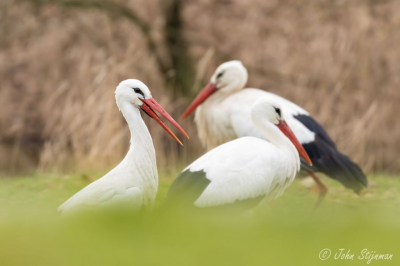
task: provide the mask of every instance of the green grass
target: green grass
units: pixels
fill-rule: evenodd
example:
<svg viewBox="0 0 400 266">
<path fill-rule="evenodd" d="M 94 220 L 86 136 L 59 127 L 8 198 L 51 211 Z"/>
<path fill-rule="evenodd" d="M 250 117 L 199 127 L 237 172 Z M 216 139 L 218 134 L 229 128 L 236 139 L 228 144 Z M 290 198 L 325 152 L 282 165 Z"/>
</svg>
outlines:
<svg viewBox="0 0 400 266">
<path fill-rule="evenodd" d="M 394 254 L 392 260 L 384 261 L 371 261 L 369 265 L 399 265 L 400 257 L 400 179 L 386 176 L 369 176 L 370 187 L 359 197 L 332 180 L 322 179 L 330 189 L 325 200 L 316 212 L 310 212 L 317 196 L 313 184 L 303 180 L 296 180 L 286 191 L 283 196 L 273 203 L 262 206 L 251 216 L 226 216 L 220 215 L 208 216 L 191 213 L 170 213 L 159 211 L 147 215 L 137 216 L 122 212 L 104 213 L 94 213 L 68 219 L 60 219 L 56 211 L 57 206 L 100 175 L 48 175 L 0 179 L 0 265 L 185 265 L 368 265 L 366 260 L 358 260 L 362 249 L 384 253 Z M 161 175 L 156 207 L 160 205 L 176 173 Z M 353 260 L 335 260 L 334 255 L 341 247 L 355 254 Z M 333 252 L 329 259 L 322 261 L 317 257 L 323 248 L 330 248 Z"/>
</svg>

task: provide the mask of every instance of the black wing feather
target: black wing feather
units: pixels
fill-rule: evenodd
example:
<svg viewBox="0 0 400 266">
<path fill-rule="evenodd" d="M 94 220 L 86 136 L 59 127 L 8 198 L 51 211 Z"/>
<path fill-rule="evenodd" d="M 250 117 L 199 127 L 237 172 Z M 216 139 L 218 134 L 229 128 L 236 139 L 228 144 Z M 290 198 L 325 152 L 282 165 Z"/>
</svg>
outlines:
<svg viewBox="0 0 400 266">
<path fill-rule="evenodd" d="M 203 171 L 197 171 L 191 172 L 190 170 L 186 170 L 179 175 L 172 184 L 167 194 L 166 198 L 164 202 L 165 206 L 170 207 L 179 208 L 183 207 L 187 208 L 191 208 L 195 206 L 194 203 L 201 195 L 207 187 L 211 182 L 206 176 L 206 173 Z M 258 205 L 265 196 L 263 195 L 258 197 L 241 200 L 237 200 L 233 203 L 216 206 L 214 206 L 207 208 L 208 211 L 225 212 L 229 211 L 236 212 L 242 212 L 246 210 L 251 209 Z"/>
<path fill-rule="evenodd" d="M 351 159 L 338 151 L 335 144 L 321 125 L 308 115 L 298 115 L 293 117 L 299 121 L 311 131 L 315 133 L 315 140 L 310 143 L 302 144 L 314 165 L 312 167 L 308 166 L 302 160 L 302 167 L 303 169 L 315 172 L 322 172 L 331 178 L 339 181 L 347 188 L 352 189 L 357 193 L 368 185 L 366 177 L 358 165 L 351 161 Z"/>
<path fill-rule="evenodd" d="M 299 121 L 311 131 L 315 133 L 315 137 L 325 142 L 330 146 L 336 149 L 336 145 L 321 125 L 311 117 L 308 115 L 298 115 L 293 117 Z"/>
<path fill-rule="evenodd" d="M 169 204 L 178 205 L 193 206 L 194 202 L 198 199 L 203 192 L 210 183 L 211 181 L 206 178 L 206 173 L 203 171 L 196 171 L 192 172 L 188 169 L 183 172 L 175 179 L 170 188 L 167 194 L 165 201 L 166 204 L 171 205 Z"/>
</svg>

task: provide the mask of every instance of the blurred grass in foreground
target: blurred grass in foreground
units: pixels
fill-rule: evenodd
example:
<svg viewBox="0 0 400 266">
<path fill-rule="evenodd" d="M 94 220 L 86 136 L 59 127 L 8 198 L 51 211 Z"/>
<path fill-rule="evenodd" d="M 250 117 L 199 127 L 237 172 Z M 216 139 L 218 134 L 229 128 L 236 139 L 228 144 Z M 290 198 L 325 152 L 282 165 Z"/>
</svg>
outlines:
<svg viewBox="0 0 400 266">
<path fill-rule="evenodd" d="M 328 195 L 317 212 L 312 213 L 311 209 L 317 196 L 312 182 L 305 180 L 296 180 L 283 196 L 270 205 L 263 206 L 256 211 L 252 217 L 199 216 L 192 213 L 168 213 L 156 211 L 151 214 L 140 216 L 134 216 L 128 213 L 95 213 L 69 219 L 60 219 L 55 210 L 61 203 L 80 189 L 95 179 L 94 175 L 72 175 L 68 176 L 37 175 L 27 178 L 0 179 L 0 265 L 183 265 L 307 265 L 367 265 L 367 260 L 361 260 L 357 258 L 362 250 L 366 248 L 371 251 L 394 254 L 392 261 L 371 261 L 369 265 L 398 265 L 400 250 L 398 243 L 400 238 L 399 214 L 400 198 L 400 179 L 380 176 L 369 177 L 370 186 L 360 198 L 339 184 L 326 178 L 323 179 L 330 189 Z M 176 173 L 160 174 L 160 185 L 156 208 L 165 196 L 166 192 Z M 341 248 L 349 249 L 355 255 L 353 260 L 334 260 L 334 254 Z M 330 248 L 333 252 L 329 259 L 321 261 L 318 256 L 323 248 Z"/>
</svg>

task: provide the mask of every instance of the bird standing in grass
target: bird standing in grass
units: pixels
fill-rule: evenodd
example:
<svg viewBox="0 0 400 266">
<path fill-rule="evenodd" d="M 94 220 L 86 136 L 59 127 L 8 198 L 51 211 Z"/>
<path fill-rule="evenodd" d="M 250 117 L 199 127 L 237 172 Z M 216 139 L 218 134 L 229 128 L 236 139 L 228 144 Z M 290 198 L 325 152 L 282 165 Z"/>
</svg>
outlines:
<svg viewBox="0 0 400 266">
<path fill-rule="evenodd" d="M 117 104 L 128 124 L 131 135 L 130 147 L 126 156 L 121 163 L 103 177 L 90 184 L 77 193 L 60 206 L 58 210 L 64 213 L 78 210 L 91 209 L 95 207 L 121 206 L 128 207 L 131 211 L 136 212 L 142 209 L 148 210 L 152 208 L 158 188 L 158 177 L 155 152 L 151 136 L 140 114 L 140 109 L 146 113 L 165 129 L 178 143 L 182 144 L 179 140 L 154 111 L 158 112 L 176 127 L 187 137 L 186 133 L 172 117 L 153 99 L 150 91 L 146 85 L 139 80 L 129 79 L 120 83 L 116 89 L 115 94 Z"/>
<path fill-rule="evenodd" d="M 182 115 L 182 120 L 196 110 L 195 119 L 200 139 L 203 145 L 210 149 L 234 139 L 246 136 L 251 136 L 268 139 L 252 122 L 251 115 L 251 107 L 257 99 L 266 98 L 278 103 L 282 106 L 284 115 L 288 124 L 312 160 L 313 166 L 310 166 L 302 160 L 301 166 L 317 183 L 319 190 L 319 197 L 315 205 L 316 208 L 325 196 L 327 188 L 314 173 L 321 172 L 343 184 L 347 188 L 352 189 L 357 193 L 367 186 L 367 179 L 359 166 L 337 150 L 336 146 L 322 126 L 311 117 L 308 112 L 295 104 L 279 96 L 259 89 L 243 89 L 247 82 L 248 74 L 246 69 L 240 61 L 230 61 L 219 66 L 212 76 L 210 82 L 199 94 Z"/>
<path fill-rule="evenodd" d="M 175 180 L 168 191 L 165 203 L 169 206 L 182 206 L 219 209 L 233 209 L 237 211 L 243 211 L 251 209 L 259 204 L 263 199 L 268 200 L 274 199 L 280 196 L 293 180 L 300 167 L 299 155 L 311 164 L 309 157 L 285 121 L 281 108 L 279 104 L 269 100 L 259 99 L 251 109 L 251 119 L 256 127 L 269 141 L 250 136 L 237 139 L 218 146 L 199 158 L 185 169 Z"/>
</svg>

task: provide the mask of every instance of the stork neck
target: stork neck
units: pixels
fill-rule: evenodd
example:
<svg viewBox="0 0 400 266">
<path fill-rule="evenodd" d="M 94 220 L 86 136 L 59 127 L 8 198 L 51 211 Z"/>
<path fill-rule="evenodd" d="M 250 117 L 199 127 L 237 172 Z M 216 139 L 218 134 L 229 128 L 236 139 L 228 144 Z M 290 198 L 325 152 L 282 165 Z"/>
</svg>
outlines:
<svg viewBox="0 0 400 266">
<path fill-rule="evenodd" d="M 227 85 L 219 89 L 218 88 L 218 92 L 214 94 L 220 94 L 220 95 L 225 97 L 229 95 L 237 92 L 243 89 L 244 89 L 245 83 L 247 83 L 239 79 L 233 81 Z"/>
<path fill-rule="evenodd" d="M 294 156 L 298 160 L 299 156 L 298 152 L 295 147 L 292 143 L 279 129 L 279 128 L 272 123 L 268 121 L 264 121 L 264 118 L 261 122 L 260 120 L 262 119 L 257 119 L 252 121 L 255 123 L 255 124 L 272 144 L 278 147 L 279 149 L 284 150 Z"/>
<path fill-rule="evenodd" d="M 239 88 L 231 87 L 229 89 L 225 88 L 221 89 L 219 89 L 201 104 L 200 107 L 202 106 L 213 105 L 216 103 L 220 103 L 224 100 L 229 96 L 241 90 L 243 88 Z"/>
<path fill-rule="evenodd" d="M 128 124 L 131 136 L 129 152 L 117 167 L 123 170 L 124 178 L 129 180 L 131 185 L 140 187 L 142 189 L 143 197 L 143 203 L 147 208 L 151 209 L 153 205 L 158 185 L 158 177 L 155 152 L 152 139 L 147 127 L 140 114 L 140 110 L 132 105 L 131 103 L 123 103 L 118 105 Z"/>
<path fill-rule="evenodd" d="M 140 110 L 129 103 L 124 103 L 120 108 L 123 115 L 127 122 L 130 132 L 131 136 L 130 141 L 130 148 L 128 153 L 126 157 L 130 156 L 137 157 L 137 160 L 131 160 L 137 162 L 139 158 L 145 158 L 147 157 L 154 158 L 154 165 L 155 163 L 155 153 L 153 144 L 152 139 L 147 127 L 142 118 L 140 114 Z"/>
</svg>

